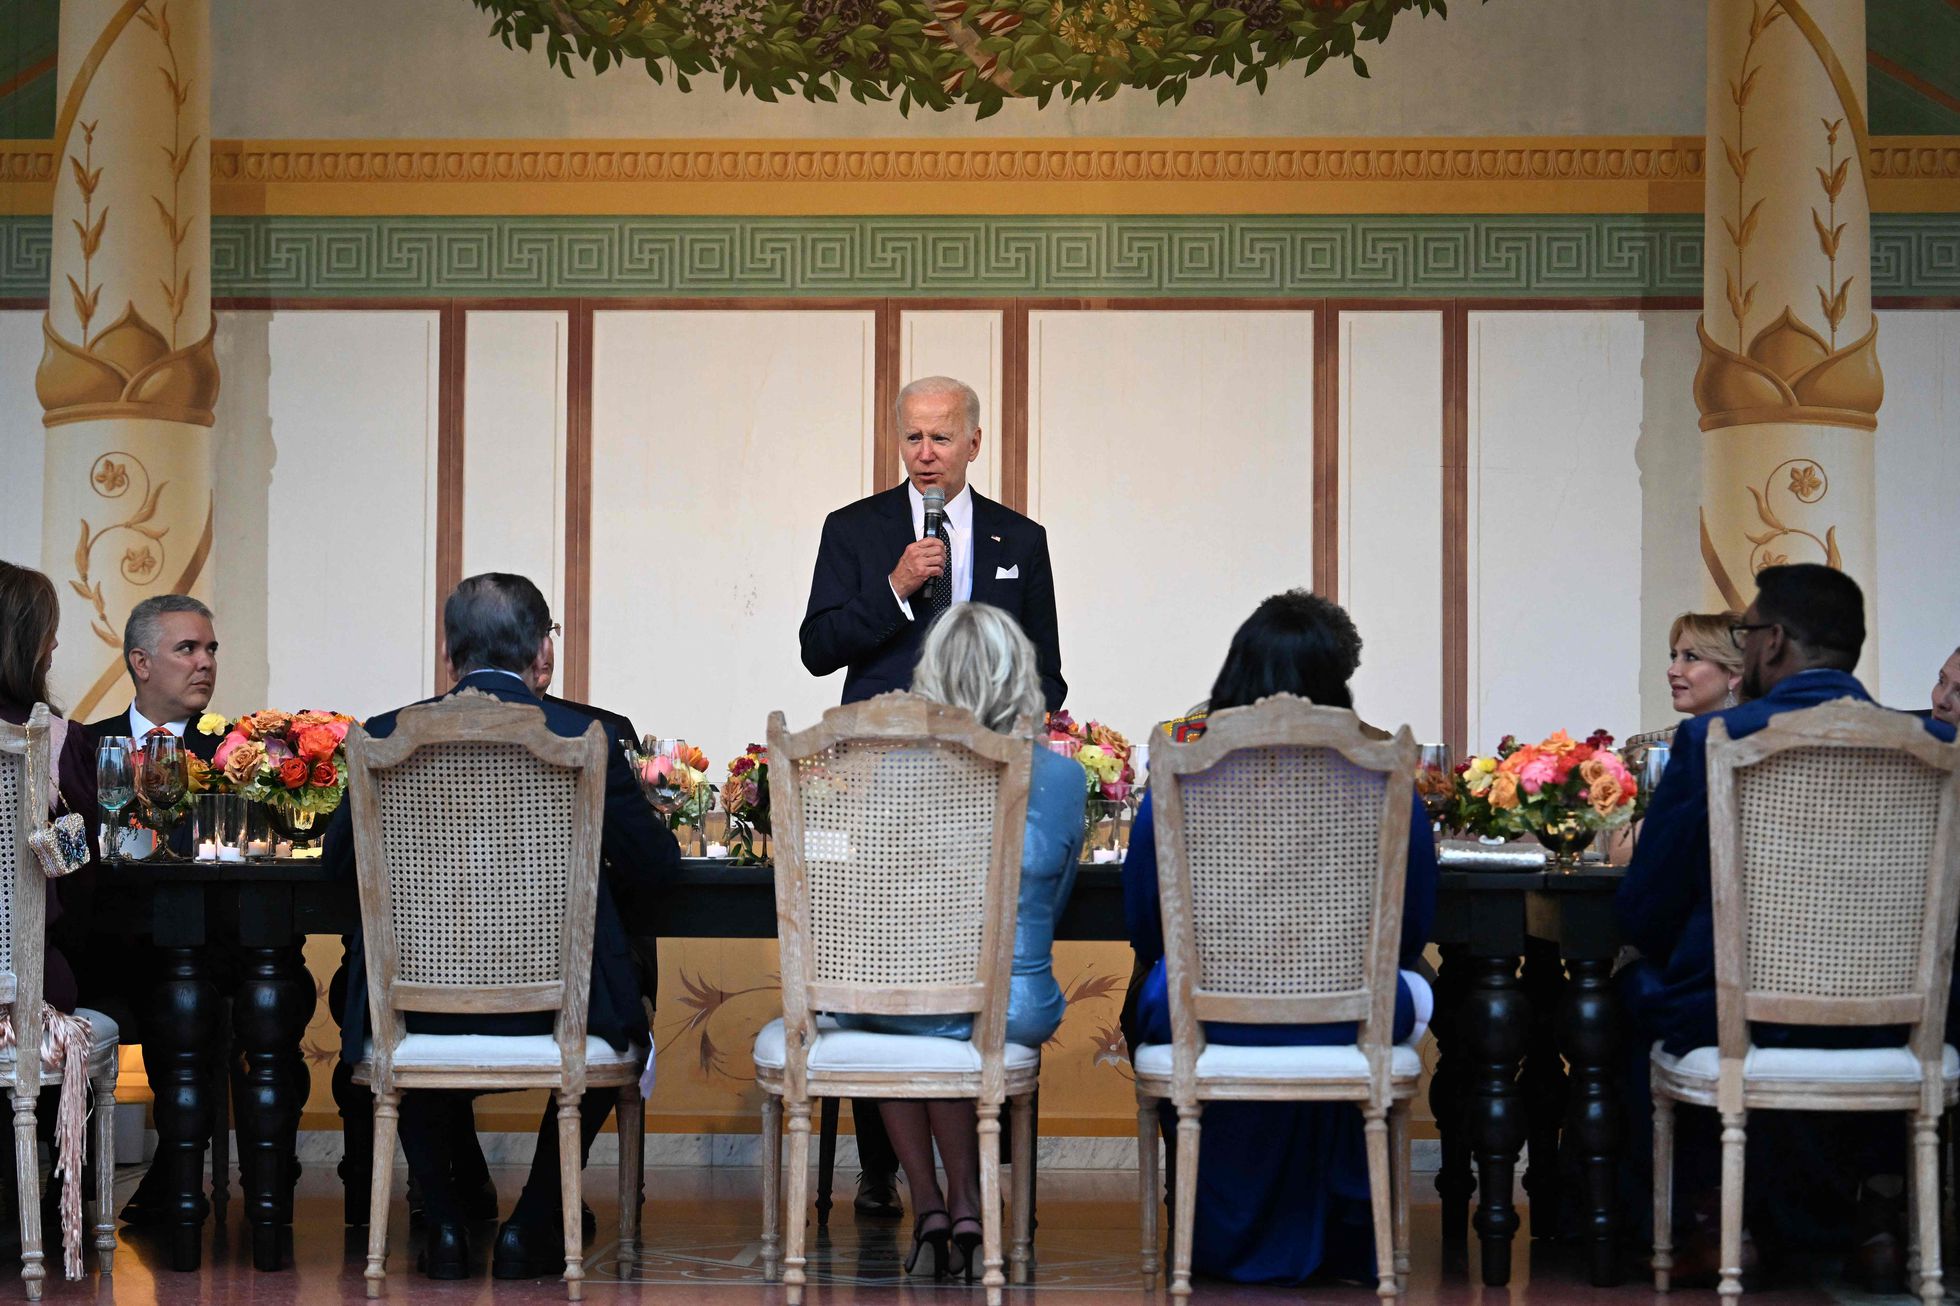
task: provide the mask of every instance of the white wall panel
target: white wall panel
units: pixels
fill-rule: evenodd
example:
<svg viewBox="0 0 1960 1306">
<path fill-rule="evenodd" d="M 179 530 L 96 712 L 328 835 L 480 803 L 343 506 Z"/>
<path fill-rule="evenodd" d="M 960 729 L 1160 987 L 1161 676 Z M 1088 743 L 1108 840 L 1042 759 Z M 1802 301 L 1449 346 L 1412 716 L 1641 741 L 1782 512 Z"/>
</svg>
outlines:
<svg viewBox="0 0 1960 1306">
<path fill-rule="evenodd" d="M 925 310 L 901 312 L 899 385 L 924 376 L 947 375 L 973 386 L 981 401 L 982 442 L 980 455 L 969 468 L 969 483 L 981 494 L 999 500 L 1002 415 L 1002 312 L 996 309 L 973 310 Z M 880 487 L 894 483 L 904 476 L 902 461 L 878 477 Z"/>
<path fill-rule="evenodd" d="M 684 737 L 707 750 L 717 776 L 743 745 L 762 739 L 768 712 L 781 707 L 794 727 L 807 727 L 840 698 L 842 673 L 819 680 L 803 670 L 797 639 L 824 517 L 872 490 L 870 453 L 875 421 L 874 328 L 870 311 L 601 311 L 594 318 L 590 700 L 631 716 L 641 731 Z"/>
<path fill-rule="evenodd" d="M 1960 642 L 1960 498 L 1955 495 L 1960 473 L 1960 311 L 1883 311 L 1879 345 L 1887 389 L 1876 436 L 1878 565 L 1879 685 L 1883 701 L 1898 707 L 1925 709 L 1940 666 Z M 1870 674 L 1870 664 L 1861 664 L 1860 675 Z"/>
<path fill-rule="evenodd" d="M 1363 660 L 1353 684 L 1357 710 L 1369 721 L 1391 730 L 1406 721 L 1422 741 L 1443 740 L 1442 675 L 1442 316 L 1432 312 L 1345 312 L 1339 318 L 1339 425 L 1340 499 L 1339 596 L 1363 635 Z"/>
<path fill-rule="evenodd" d="M 43 453 L 46 432 L 41 422 L 42 410 L 34 388 L 34 375 L 42 352 L 41 312 L 33 310 L 0 311 L 0 504 L 0 559 L 39 568 L 41 550 Z"/>
<path fill-rule="evenodd" d="M 432 690 L 437 601 L 434 574 L 439 320 L 434 311 L 231 311 L 220 315 L 217 344 L 223 377 L 216 436 L 218 531 L 213 558 L 220 671 L 216 705 L 229 714 L 264 706 L 332 708 L 365 716 L 425 696 Z"/>
<path fill-rule="evenodd" d="M 568 319 L 564 311 L 486 311 L 469 313 L 465 329 L 464 468 L 462 574 L 502 571 L 526 575 L 541 588 L 555 615 L 564 611 L 567 341 Z M 570 653 L 561 642 L 560 665 Z"/>
<path fill-rule="evenodd" d="M 1507 732 L 1534 739 L 1561 727 L 1580 737 L 1597 727 L 1630 734 L 1641 713 L 1641 616 L 1639 590 L 1642 504 L 1636 450 L 1641 435 L 1643 328 L 1634 312 L 1476 312 L 1468 318 L 1469 594 L 1469 745 L 1488 750 Z"/>
<path fill-rule="evenodd" d="M 1047 527 L 1055 571 L 1064 672 L 1073 713 L 1106 721 L 1134 737 L 1207 696 L 1233 631 L 1267 594 L 1312 582 L 1312 316 L 1306 311 L 1043 311 L 1030 314 L 1029 513 Z"/>
</svg>

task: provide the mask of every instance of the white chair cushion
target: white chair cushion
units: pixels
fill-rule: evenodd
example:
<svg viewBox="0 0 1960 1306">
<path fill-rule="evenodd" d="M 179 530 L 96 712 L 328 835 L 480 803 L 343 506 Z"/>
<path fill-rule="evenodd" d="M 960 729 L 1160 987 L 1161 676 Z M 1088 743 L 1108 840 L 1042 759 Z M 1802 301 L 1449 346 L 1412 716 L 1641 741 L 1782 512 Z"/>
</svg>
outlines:
<svg viewBox="0 0 1960 1306">
<path fill-rule="evenodd" d="M 1266 1079 L 1316 1080 L 1365 1078 L 1369 1070 L 1366 1058 L 1357 1045 L 1311 1046 L 1243 1046 L 1212 1043 L 1199 1054 L 1196 1070 L 1199 1080 L 1248 1077 Z M 1171 1043 L 1139 1046 L 1132 1058 L 1137 1075 L 1165 1079 L 1173 1074 L 1173 1048 Z M 1398 1044 L 1392 1049 L 1391 1074 L 1397 1077 L 1420 1075 L 1421 1057 L 1413 1045 Z"/>
<path fill-rule="evenodd" d="M 808 1063 L 811 1070 L 836 1073 L 896 1071 L 957 1074 L 981 1071 L 980 1051 L 970 1041 L 930 1036 L 892 1034 L 836 1028 L 833 1022 L 819 1016 L 817 1036 Z M 757 1067 L 781 1071 L 786 1061 L 784 1022 L 780 1017 L 766 1025 L 756 1035 L 753 1058 Z M 1010 1042 L 1005 1047 L 1005 1065 L 1008 1070 L 1033 1069 L 1039 1065 L 1039 1050 Z"/>
<path fill-rule="evenodd" d="M 561 1064 L 557 1040 L 550 1034 L 519 1036 L 407 1033 L 395 1050 L 394 1065 L 399 1068 L 435 1068 L 453 1066 L 492 1069 L 523 1068 L 552 1068 Z M 619 1052 L 598 1036 L 587 1036 L 586 1065 L 593 1069 L 644 1065 L 646 1048 L 631 1046 Z M 372 1060 L 373 1047 L 370 1041 L 363 1060 Z"/>
<path fill-rule="evenodd" d="M 1919 1062 L 1909 1048 L 1839 1049 L 1751 1047 L 1744 1058 L 1744 1078 L 1759 1081 L 1834 1080 L 1891 1084 L 1912 1084 L 1920 1081 Z M 1698 1048 L 1678 1057 L 1665 1053 L 1657 1043 L 1652 1052 L 1654 1064 L 1677 1079 L 1702 1081 L 1713 1087 L 1719 1076 L 1719 1050 L 1712 1046 Z M 1960 1077 L 1960 1055 L 1950 1044 L 1944 1048 L 1941 1074 L 1948 1082 Z"/>
</svg>

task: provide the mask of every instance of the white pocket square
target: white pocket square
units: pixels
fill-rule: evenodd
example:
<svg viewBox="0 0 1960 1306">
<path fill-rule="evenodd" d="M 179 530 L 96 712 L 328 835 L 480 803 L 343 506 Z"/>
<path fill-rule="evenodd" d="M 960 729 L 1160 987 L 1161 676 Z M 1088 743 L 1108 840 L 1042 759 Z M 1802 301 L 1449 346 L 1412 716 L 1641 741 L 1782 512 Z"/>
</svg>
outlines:
<svg viewBox="0 0 1960 1306">
<path fill-rule="evenodd" d="M 1010 580 L 1019 578 L 1018 564 L 1010 567 L 997 567 L 995 579 L 1000 580 Z"/>
</svg>

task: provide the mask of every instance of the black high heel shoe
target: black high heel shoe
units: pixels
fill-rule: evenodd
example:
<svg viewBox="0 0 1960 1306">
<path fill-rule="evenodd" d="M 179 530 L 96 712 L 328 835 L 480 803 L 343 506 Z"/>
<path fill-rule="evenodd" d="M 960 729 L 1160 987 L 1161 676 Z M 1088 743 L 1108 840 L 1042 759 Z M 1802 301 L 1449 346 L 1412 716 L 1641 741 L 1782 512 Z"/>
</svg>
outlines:
<svg viewBox="0 0 1960 1306">
<path fill-rule="evenodd" d="M 923 1249 L 930 1248 L 932 1252 L 932 1276 L 935 1280 L 947 1277 L 951 1270 L 948 1246 L 950 1225 L 933 1230 L 925 1229 L 926 1222 L 933 1217 L 946 1217 L 948 1213 L 943 1209 L 919 1212 L 916 1216 L 912 1247 L 903 1267 L 906 1274 L 911 1275 L 915 1273 Z"/>
<path fill-rule="evenodd" d="M 978 1217 L 967 1216 L 954 1219 L 950 1228 L 956 1229 L 963 1224 L 974 1226 L 971 1231 L 952 1233 L 951 1242 L 961 1255 L 961 1265 L 954 1273 L 963 1275 L 965 1282 L 972 1283 L 975 1276 L 975 1265 L 983 1239 L 983 1225 Z"/>
</svg>

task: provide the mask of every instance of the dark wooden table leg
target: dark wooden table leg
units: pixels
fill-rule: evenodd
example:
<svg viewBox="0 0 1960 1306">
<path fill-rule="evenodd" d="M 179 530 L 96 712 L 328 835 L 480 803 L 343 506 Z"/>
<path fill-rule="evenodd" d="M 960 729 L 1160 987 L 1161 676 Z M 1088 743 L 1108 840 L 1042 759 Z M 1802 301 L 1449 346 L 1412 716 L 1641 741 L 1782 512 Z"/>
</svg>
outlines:
<svg viewBox="0 0 1960 1306">
<path fill-rule="evenodd" d="M 236 1035 L 246 1063 L 246 1090 L 236 1101 L 242 1183 L 246 1213 L 251 1229 L 255 1267 L 270 1271 L 284 1268 L 291 1221 L 292 1166 L 302 1101 L 292 1070 L 292 1059 L 317 1001 L 298 946 L 290 943 L 281 946 L 243 948 L 241 981 L 235 1003 Z"/>
<path fill-rule="evenodd" d="M 159 1144 L 153 1165 L 167 1175 L 170 1211 L 165 1232 L 171 1269 L 184 1272 L 198 1270 L 201 1260 L 201 1240 L 207 1207 L 204 1192 L 205 1145 L 212 1132 L 213 1114 L 210 1073 L 221 1010 L 219 994 L 209 978 L 202 946 L 162 946 L 162 976 L 151 995 L 145 1022 L 145 1066 L 154 1094 L 153 1111 Z"/>
<path fill-rule="evenodd" d="M 1590 1283 L 1596 1286 L 1614 1286 L 1622 1281 L 1618 1195 L 1618 1167 L 1626 1136 L 1615 1075 L 1622 1042 L 1619 1003 L 1612 987 L 1610 958 L 1573 958 L 1567 963 L 1572 976 L 1559 1015 L 1559 1037 L 1572 1068 L 1572 1089 L 1566 1121 L 1567 1137 L 1579 1156 L 1584 1178 L 1585 1198 L 1583 1216 Z"/>
<path fill-rule="evenodd" d="M 1462 1268 L 1467 1258 L 1467 1226 L 1471 1199 L 1476 1189 L 1465 1125 L 1464 1107 L 1465 1097 L 1464 1051 L 1460 1031 L 1461 1012 L 1467 991 L 1468 957 L 1462 946 L 1442 946 L 1431 1029 L 1437 1044 L 1437 1058 L 1428 1096 L 1440 1137 L 1441 1162 L 1434 1184 L 1441 1200 L 1441 1237 L 1446 1268 Z"/>
<path fill-rule="evenodd" d="M 1522 1184 L 1530 1202 L 1533 1239 L 1556 1239 L 1562 1234 L 1561 1199 L 1560 1134 L 1569 1090 L 1557 1034 L 1566 992 L 1564 965 L 1555 941 L 1526 938 L 1522 984 L 1531 1012 L 1524 1064 L 1519 1081 L 1527 1111 L 1528 1165 Z"/>
<path fill-rule="evenodd" d="M 1469 1080 L 1465 1110 L 1467 1136 L 1479 1173 L 1479 1203 L 1473 1222 L 1481 1243 L 1483 1284 L 1503 1287 L 1510 1279 L 1512 1241 L 1521 1221 L 1512 1198 L 1516 1161 L 1525 1136 L 1526 1120 L 1517 1080 L 1529 1026 L 1529 1005 L 1517 978 L 1517 955 L 1472 957 L 1471 981 L 1459 1022 Z"/>
</svg>

